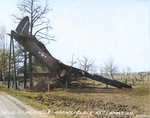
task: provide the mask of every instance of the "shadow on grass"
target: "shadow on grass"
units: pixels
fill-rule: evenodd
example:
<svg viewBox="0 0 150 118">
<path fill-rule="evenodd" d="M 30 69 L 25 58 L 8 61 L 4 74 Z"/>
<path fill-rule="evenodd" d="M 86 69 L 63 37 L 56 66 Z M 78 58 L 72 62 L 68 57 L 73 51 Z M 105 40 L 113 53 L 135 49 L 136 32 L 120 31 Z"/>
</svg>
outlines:
<svg viewBox="0 0 150 118">
<path fill-rule="evenodd" d="M 113 88 L 99 87 L 84 86 L 80 86 L 82 87 L 72 87 L 68 88 L 68 92 L 73 93 L 79 93 L 77 94 L 86 93 L 90 93 L 88 94 L 92 93 L 90 94 L 95 93 L 120 93 L 124 91 L 124 89 Z"/>
<path fill-rule="evenodd" d="M 107 94 L 113 93 L 111 94 L 116 93 L 121 93 L 132 90 L 130 89 L 131 90 L 125 89 L 120 89 L 112 87 L 111 86 L 107 88 L 103 86 L 99 87 L 101 86 L 96 86 L 94 87 L 90 85 L 81 85 L 83 86 L 78 87 L 80 86 L 68 86 L 67 92 L 70 93 L 75 93 L 79 94 L 86 93 L 90 94 L 97 93 L 107 93 L 105 94 L 109 93 Z M 58 94 L 65 93 L 66 91 L 66 89 L 64 88 L 54 88 L 56 89 L 51 89 L 49 93 L 53 93 Z M 11 93 L 14 91 L 9 91 L 12 89 L 6 89 L 8 88 L 2 85 L 1 87 L 0 85 L 0 90 L 4 91 L 8 93 L 11 92 Z M 22 93 L 24 91 L 18 91 L 18 94 Z M 34 92 L 37 93 L 42 93 L 40 92 Z M 28 93 L 27 91 L 26 95 Z M 31 93 L 32 95 L 32 92 Z"/>
</svg>

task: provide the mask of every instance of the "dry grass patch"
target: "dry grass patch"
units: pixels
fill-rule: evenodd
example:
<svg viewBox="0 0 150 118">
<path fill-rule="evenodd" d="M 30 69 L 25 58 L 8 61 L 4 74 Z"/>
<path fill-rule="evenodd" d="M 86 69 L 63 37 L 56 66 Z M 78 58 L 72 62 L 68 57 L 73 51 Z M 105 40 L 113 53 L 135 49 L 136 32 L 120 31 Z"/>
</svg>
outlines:
<svg viewBox="0 0 150 118">
<path fill-rule="evenodd" d="M 72 110 L 76 111 L 79 110 L 84 111 L 84 110 L 88 111 L 92 110 L 93 111 L 101 110 L 105 110 L 109 112 L 113 111 L 117 111 L 122 112 L 120 111 L 128 112 L 132 112 L 135 114 L 133 115 L 140 114 L 149 114 L 149 95 L 150 97 L 149 88 L 149 84 L 133 86 L 133 88 L 131 89 L 120 89 L 109 86 L 108 87 L 110 88 L 105 89 L 105 84 L 101 84 L 101 86 L 99 86 L 93 87 L 92 85 L 84 86 L 80 87 L 82 88 L 68 88 L 68 90 L 66 93 L 65 88 L 59 88 L 51 90 L 50 93 L 45 93 L 29 92 L 14 90 L 8 89 L 4 86 L 0 86 L 0 90 L 2 90 L 13 96 L 18 97 L 21 101 L 25 102 L 33 107 L 37 109 L 43 110 L 47 110 L 50 109 L 54 111 L 58 111 L 61 110 L 65 111 Z M 65 114 L 58 114 L 60 115 L 56 115 L 56 118 L 62 117 L 66 118 L 67 117 L 80 117 L 77 115 L 73 116 L 69 116 Z"/>
</svg>

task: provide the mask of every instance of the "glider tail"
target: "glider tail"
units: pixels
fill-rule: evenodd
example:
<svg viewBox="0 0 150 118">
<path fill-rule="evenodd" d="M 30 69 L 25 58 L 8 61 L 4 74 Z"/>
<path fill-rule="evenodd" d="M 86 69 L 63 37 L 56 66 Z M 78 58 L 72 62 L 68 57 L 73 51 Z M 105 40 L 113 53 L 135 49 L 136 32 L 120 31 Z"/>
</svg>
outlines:
<svg viewBox="0 0 150 118">
<path fill-rule="evenodd" d="M 29 21 L 29 17 L 27 16 L 23 18 L 19 24 L 16 29 L 16 32 L 20 35 L 28 36 L 29 34 L 29 25 L 30 25 Z"/>
</svg>

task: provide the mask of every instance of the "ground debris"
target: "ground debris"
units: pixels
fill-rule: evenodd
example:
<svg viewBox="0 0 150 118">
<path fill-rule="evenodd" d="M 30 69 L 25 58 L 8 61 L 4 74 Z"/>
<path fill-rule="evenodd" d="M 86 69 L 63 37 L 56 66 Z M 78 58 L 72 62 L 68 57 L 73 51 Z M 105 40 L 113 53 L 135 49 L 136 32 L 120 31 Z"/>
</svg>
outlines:
<svg viewBox="0 0 150 118">
<path fill-rule="evenodd" d="M 81 99 L 76 99 L 72 97 L 64 96 L 55 95 L 49 94 L 43 94 L 42 99 L 37 99 L 35 100 L 39 100 L 41 104 L 43 104 L 47 106 L 51 109 L 55 111 L 63 111 L 65 110 L 66 112 L 72 110 L 70 111 L 74 111 L 74 113 L 70 115 L 83 115 L 86 111 L 88 114 L 91 110 L 92 111 L 92 115 L 94 115 L 94 117 L 102 117 L 117 118 L 115 117 L 121 118 L 121 117 L 125 118 L 132 117 L 132 113 L 127 105 L 116 104 L 112 102 L 106 102 L 102 100 L 86 99 L 87 100 Z M 58 109 L 53 109 L 53 108 L 57 108 Z M 64 111 L 63 113 L 65 113 Z"/>
</svg>

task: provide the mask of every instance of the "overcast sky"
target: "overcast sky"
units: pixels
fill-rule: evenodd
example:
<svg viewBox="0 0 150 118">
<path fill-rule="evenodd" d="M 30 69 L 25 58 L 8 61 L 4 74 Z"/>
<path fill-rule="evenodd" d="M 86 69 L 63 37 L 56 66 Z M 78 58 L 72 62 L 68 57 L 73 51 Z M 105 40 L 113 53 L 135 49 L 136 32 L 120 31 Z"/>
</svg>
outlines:
<svg viewBox="0 0 150 118">
<path fill-rule="evenodd" d="M 114 59 L 114 63 L 119 67 L 120 71 L 127 66 L 131 67 L 132 72 L 145 71 L 150 71 L 150 17 L 150 0 L 48 0 L 50 8 L 54 8 L 47 16 L 51 22 L 53 29 L 49 34 L 56 37 L 57 42 L 52 42 L 46 46 L 51 54 L 56 58 L 69 66 L 73 53 L 74 55 L 74 60 L 80 59 L 84 56 L 88 57 L 95 60 L 95 65 L 99 67 L 100 65 L 103 66 L 104 62 L 107 62 L 110 57 Z M 17 24 L 13 23 L 13 21 L 10 16 L 12 14 L 17 12 L 17 6 L 18 0 L 8 1 L 10 0 L 0 0 L 0 26 L 5 26 L 8 33 L 12 30 L 14 30 Z M 78 63 L 74 66 L 78 67 Z"/>
</svg>

